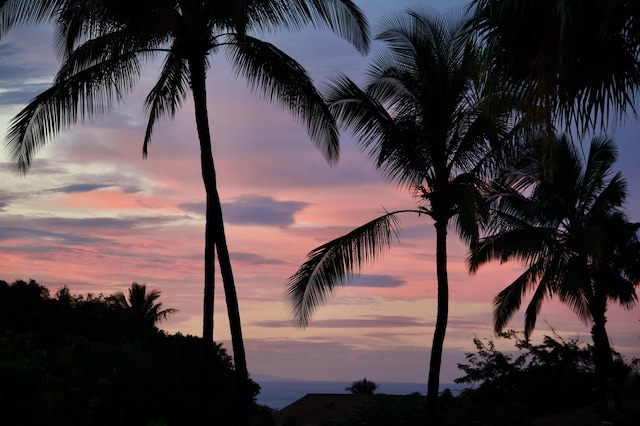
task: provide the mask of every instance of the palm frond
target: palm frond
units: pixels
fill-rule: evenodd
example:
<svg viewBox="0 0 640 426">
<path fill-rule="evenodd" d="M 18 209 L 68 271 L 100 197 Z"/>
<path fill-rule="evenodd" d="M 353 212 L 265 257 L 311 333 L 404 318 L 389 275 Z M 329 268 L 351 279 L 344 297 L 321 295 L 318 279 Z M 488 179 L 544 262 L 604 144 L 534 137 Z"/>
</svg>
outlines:
<svg viewBox="0 0 640 426">
<path fill-rule="evenodd" d="M 228 35 L 227 53 L 236 73 L 246 78 L 252 88 L 260 93 L 267 99 L 288 110 L 298 119 L 304 123 L 313 142 L 321 151 L 327 161 L 332 164 L 338 161 L 339 153 L 339 141 L 337 125 L 326 103 L 314 86 L 311 78 L 299 63 L 271 44 L 248 36 L 241 40 L 235 35 Z"/>
<path fill-rule="evenodd" d="M 451 186 L 451 201 L 454 207 L 452 211 L 454 226 L 460 238 L 471 246 L 477 245 L 479 237 L 479 228 L 487 222 L 489 213 L 488 206 L 480 191 L 480 183 L 472 173 L 468 174 L 460 174 L 453 179 Z"/>
<path fill-rule="evenodd" d="M 149 117 L 143 145 L 143 156 L 146 157 L 148 146 L 150 142 L 153 128 L 157 120 L 166 116 L 173 118 L 179 108 L 184 102 L 190 89 L 188 73 L 186 72 L 187 64 L 183 58 L 170 52 L 165 59 L 160 77 L 148 95 L 145 101 L 146 111 Z"/>
<path fill-rule="evenodd" d="M 37 24 L 53 20 L 60 6 L 66 2 L 66 0 L 0 0 L 0 40 L 11 28 L 26 24 Z"/>
<path fill-rule="evenodd" d="M 378 141 L 393 124 L 392 119 L 385 108 L 376 99 L 369 96 L 344 74 L 339 73 L 330 77 L 323 87 L 323 93 L 330 110 L 342 127 L 349 129 L 357 138 L 359 144 L 365 149 L 373 148 L 368 155 L 372 158 L 377 158 L 376 146 Z"/>
<path fill-rule="evenodd" d="M 376 166 L 387 180 L 404 187 L 418 188 L 423 182 L 427 181 L 426 186 L 429 186 L 429 176 L 433 174 L 436 160 L 433 158 L 430 144 L 421 140 L 420 134 L 422 130 L 413 119 L 401 120 L 395 119 L 393 125 L 387 128 L 380 142 L 371 153 L 377 155 Z"/>
<path fill-rule="evenodd" d="M 535 327 L 539 313 L 540 313 L 543 301 L 548 297 L 550 298 L 553 294 L 553 291 L 548 287 L 552 284 L 552 280 L 547 279 L 543 273 L 529 303 L 525 312 L 524 337 L 528 340 Z"/>
<path fill-rule="evenodd" d="M 367 74 L 376 77 L 384 74 L 386 70 L 392 67 L 402 72 L 408 72 L 414 74 L 418 71 L 416 61 L 418 55 L 416 43 L 420 35 L 420 30 L 425 30 L 425 28 L 418 28 L 419 22 L 415 17 L 408 13 L 391 13 L 382 18 L 375 39 L 381 41 L 385 42 L 389 49 L 387 53 L 377 57 L 373 63 L 372 68 Z M 429 38 L 425 33 L 424 38 Z"/>
<path fill-rule="evenodd" d="M 327 28 L 350 43 L 363 54 L 368 52 L 370 43 L 369 26 L 366 17 L 353 1 L 347 0 L 270 0 L 264 1 L 253 0 L 246 2 L 247 28 L 256 28 L 264 30 L 271 30 L 282 28 L 297 30 L 308 24 L 322 28 Z"/>
<path fill-rule="evenodd" d="M 130 307 L 126 297 L 123 292 L 119 291 L 112 295 L 112 297 L 116 305 L 121 308 L 125 309 L 129 309 Z"/>
<path fill-rule="evenodd" d="M 592 268 L 587 264 L 583 258 L 573 255 L 568 258 L 562 265 L 562 273 L 555 277 L 555 292 L 558 296 L 560 301 L 571 309 L 581 322 L 587 324 L 593 320 L 591 310 L 596 304 L 594 288 L 594 278 Z"/>
<path fill-rule="evenodd" d="M 149 50 L 164 44 L 173 33 L 177 25 L 176 20 L 181 18 L 170 0 L 154 1 L 152 8 L 145 0 L 113 0 L 107 1 L 97 0 L 75 0 L 67 2 L 60 10 L 56 20 L 56 46 L 64 59 L 75 50 L 79 44 L 85 44 L 89 41 L 115 35 L 117 40 L 106 52 L 111 52 L 112 57 L 116 55 L 118 51 L 136 51 Z"/>
<path fill-rule="evenodd" d="M 523 299 L 526 294 L 537 282 L 543 271 L 540 264 L 534 264 L 530 266 L 508 286 L 497 294 L 493 301 L 494 310 L 493 314 L 494 322 L 494 329 L 495 333 L 501 333 L 513 315 L 520 307 Z"/>
<path fill-rule="evenodd" d="M 127 93 L 131 90 L 141 71 L 139 61 L 133 52 L 105 60 L 95 65 L 79 70 L 71 75 L 67 68 L 73 68 L 75 65 L 63 65 L 53 86 L 39 95 L 11 120 L 7 135 L 7 145 L 12 165 L 20 173 L 25 174 L 30 167 L 33 155 L 43 146 L 55 137 L 60 131 L 69 127 L 79 120 L 83 121 L 106 112 Z M 75 57 L 68 60 L 75 63 Z"/>
<path fill-rule="evenodd" d="M 310 18 L 312 23 L 316 26 L 325 26 L 338 35 L 348 41 L 355 46 L 358 51 L 364 54 L 368 52 L 370 43 L 369 28 L 368 22 L 363 12 L 359 9 L 355 3 L 349 0 L 298 0 L 293 2 L 288 1 L 288 8 L 293 3 L 302 1 L 308 4 Z"/>
<path fill-rule="evenodd" d="M 526 226 L 510 227 L 506 221 L 502 226 L 502 231 L 481 238 L 477 246 L 473 246 L 467 260 L 471 272 L 476 272 L 481 265 L 493 260 L 497 260 L 503 263 L 510 261 L 515 261 L 526 265 L 535 264 L 548 253 L 555 249 L 556 245 L 550 236 L 554 235 L 553 229 Z"/>
<path fill-rule="evenodd" d="M 553 128 L 555 121 L 584 135 L 587 131 L 605 127 L 608 122 L 621 120 L 626 116 L 635 114 L 635 96 L 638 90 L 639 48 L 640 33 L 630 30 L 635 19 L 631 8 L 620 6 L 621 2 L 594 2 L 587 8 L 582 3 L 560 2 L 564 7 L 557 7 L 558 2 L 524 2 L 520 0 L 507 0 L 499 3 L 489 0 L 473 0 L 469 8 L 475 11 L 473 27 L 486 45 L 486 51 L 495 73 L 501 76 L 502 84 L 521 91 L 524 106 L 537 124 L 546 129 Z"/>
<path fill-rule="evenodd" d="M 397 238 L 399 224 L 396 214 L 401 212 L 392 212 L 375 219 L 340 237 L 318 247 L 307 254 L 305 262 L 298 268 L 297 272 L 288 279 L 286 286 L 286 295 L 290 302 L 293 316 L 300 327 L 306 327 L 314 311 L 325 302 L 337 285 L 342 285 L 359 273 L 362 267 L 372 262 L 389 248 L 394 238 Z"/>
</svg>

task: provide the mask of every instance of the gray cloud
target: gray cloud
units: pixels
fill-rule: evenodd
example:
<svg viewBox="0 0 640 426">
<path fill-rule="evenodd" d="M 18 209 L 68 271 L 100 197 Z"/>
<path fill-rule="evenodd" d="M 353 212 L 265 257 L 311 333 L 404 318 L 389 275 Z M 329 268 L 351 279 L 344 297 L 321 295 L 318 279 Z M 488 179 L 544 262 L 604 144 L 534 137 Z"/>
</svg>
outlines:
<svg viewBox="0 0 640 426">
<path fill-rule="evenodd" d="M 306 207 L 308 203 L 293 201 L 277 201 L 270 197 L 254 195 L 244 195 L 231 202 L 223 203 L 223 214 L 227 223 L 239 225 L 257 225 L 280 226 L 287 226 L 295 223 L 294 215 Z M 177 206 L 187 212 L 204 215 L 206 211 L 206 203 L 183 203 Z"/>
<path fill-rule="evenodd" d="M 0 241 L 14 239 L 33 239 L 44 240 L 61 244 L 79 245 L 86 244 L 92 244 L 108 242 L 109 240 L 102 238 L 83 235 L 75 235 L 63 233 L 46 231 L 41 229 L 32 228 L 10 227 L 0 227 Z M 8 246 L 2 249 L 7 250 Z M 31 251 L 32 247 L 30 247 L 28 251 Z"/>
<path fill-rule="evenodd" d="M 388 288 L 393 288 L 400 287 L 405 284 L 406 281 L 394 277 L 389 275 L 377 274 L 362 274 L 350 283 L 350 286 L 361 287 Z"/>
<path fill-rule="evenodd" d="M 391 327 L 395 328 L 404 327 L 425 327 L 428 323 L 420 318 L 405 316 L 395 316 L 371 315 L 358 318 L 348 319 L 344 320 L 340 319 L 332 319 L 312 321 L 311 325 L 315 328 L 374 328 Z M 272 328 L 285 327 L 295 327 L 295 322 L 287 320 L 272 320 L 270 321 L 263 321 L 255 323 L 255 325 Z"/>
<path fill-rule="evenodd" d="M 58 193 L 65 193 L 69 194 L 74 193 L 78 193 L 91 192 L 99 189 L 111 187 L 111 185 L 103 184 L 72 184 L 66 186 L 49 190 L 49 192 Z"/>
<path fill-rule="evenodd" d="M 50 87 L 49 85 L 43 84 L 32 84 L 25 87 L 18 87 L 12 90 L 6 90 L 0 93 L 0 105 L 26 105 L 38 95 Z M 0 75 L 3 71 L 0 67 Z"/>
<path fill-rule="evenodd" d="M 277 265 L 285 263 L 282 260 L 264 257 L 260 255 L 252 253 L 242 252 L 234 252 L 229 255 L 232 260 L 253 265 Z"/>
<path fill-rule="evenodd" d="M 127 194 L 133 194 L 141 192 L 142 190 L 139 186 L 131 185 L 125 185 L 123 186 L 119 186 L 120 189 L 122 193 Z"/>
<path fill-rule="evenodd" d="M 0 212 L 5 211 L 6 209 L 10 204 L 13 200 L 21 197 L 17 194 L 13 193 L 8 193 L 10 192 L 0 190 Z"/>
<path fill-rule="evenodd" d="M 251 195 L 245 195 L 240 197 L 233 202 L 223 204 L 223 211 L 225 215 L 225 219 L 230 223 L 244 225 L 263 225 L 286 226 L 290 225 L 294 223 L 294 214 L 306 207 L 308 203 L 293 201 L 277 201 L 270 197 Z"/>
<path fill-rule="evenodd" d="M 142 224 L 142 220 L 138 218 L 128 218 L 124 219 L 112 218 L 68 218 L 52 217 L 50 218 L 43 218 L 33 219 L 29 222 L 36 226 L 46 228 L 81 228 L 104 229 L 130 229 L 138 226 Z"/>
<path fill-rule="evenodd" d="M 37 65 L 31 64 L 27 66 L 22 65 L 23 63 L 21 56 L 30 54 L 27 50 L 18 46 L 13 43 L 0 44 L 0 55 L 3 59 L 0 63 L 0 75 L 2 75 L 2 81 L 3 85 L 7 82 L 23 82 L 27 79 L 48 78 L 51 74 L 51 70 L 43 65 Z"/>
<path fill-rule="evenodd" d="M 50 189 L 45 192 L 54 193 L 66 193 L 66 194 L 90 192 L 106 188 L 116 188 L 125 194 L 134 194 L 141 191 L 140 187 L 136 185 L 120 185 L 117 181 L 112 183 L 85 183 L 71 184 L 61 187 Z M 107 181 L 108 182 L 114 180 L 109 178 L 109 176 L 105 176 L 97 178 L 103 181 Z M 96 178 L 91 177 L 87 177 L 88 182 Z"/>
<path fill-rule="evenodd" d="M 203 203 L 184 203 L 178 204 L 178 206 L 177 207 L 186 212 L 205 216 L 206 212 L 206 203 L 202 202 Z"/>
<path fill-rule="evenodd" d="M 8 216 L 3 222 L 4 226 L 0 227 L 0 240 L 31 238 L 36 239 L 55 240 L 62 243 L 68 242 L 71 244 L 109 241 L 107 239 L 75 234 L 79 230 L 85 230 L 89 232 L 102 229 L 119 230 L 125 230 L 147 226 L 160 225 L 173 221 L 178 217 L 156 217 L 150 216 L 146 217 L 110 218 L 72 218 L 50 217 L 38 218 L 14 217 Z M 14 225 L 20 223 L 19 227 Z"/>
<path fill-rule="evenodd" d="M 25 104 L 51 85 L 39 81 L 41 80 L 51 80 L 51 70 L 43 65 L 31 63 L 26 67 L 21 57 L 29 52 L 11 43 L 0 45 L 0 57 L 2 57 L 2 61 L 0 61 L 0 83 L 5 89 L 0 95 L 0 105 L 8 105 Z"/>
</svg>

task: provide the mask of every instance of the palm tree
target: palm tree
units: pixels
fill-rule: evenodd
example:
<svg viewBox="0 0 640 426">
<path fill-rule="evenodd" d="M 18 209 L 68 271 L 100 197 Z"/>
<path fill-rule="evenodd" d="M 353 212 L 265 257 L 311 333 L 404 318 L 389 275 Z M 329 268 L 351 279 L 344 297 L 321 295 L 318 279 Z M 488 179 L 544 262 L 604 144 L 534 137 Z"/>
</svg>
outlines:
<svg viewBox="0 0 640 426">
<path fill-rule="evenodd" d="M 153 290 L 147 293 L 145 284 L 140 284 L 133 282 L 128 291 L 128 296 L 125 296 L 123 292 L 117 292 L 112 296 L 116 305 L 120 307 L 131 311 L 133 316 L 150 324 L 155 326 L 159 322 L 166 319 L 171 315 L 175 314 L 177 310 L 172 308 L 166 309 L 162 309 L 162 303 L 156 301 L 159 299 L 161 292 L 157 290 Z"/>
<path fill-rule="evenodd" d="M 553 296 L 569 306 L 582 321 L 592 324 L 592 336 L 600 402 L 605 402 L 608 394 L 607 380 L 611 375 L 613 360 L 605 325 L 608 302 L 613 301 L 627 308 L 631 307 L 637 299 L 635 287 L 640 281 L 638 266 L 640 259 L 638 232 L 640 224 L 629 222 L 620 210 L 626 196 L 626 182 L 619 173 L 613 173 L 612 167 L 618 155 L 613 141 L 605 138 L 593 138 L 587 160 L 583 162 L 574 145 L 564 137 L 556 141 L 551 161 L 545 161 L 541 140 L 527 151 L 514 167 L 494 184 L 491 193 L 495 213 L 488 227 L 489 236 L 482 238 L 469 257 L 470 268 L 473 273 L 484 263 L 493 260 L 522 262 L 527 268 L 517 279 L 494 298 L 494 330 L 499 333 L 518 309 L 527 293 L 533 293 L 525 314 L 525 338 L 530 336 L 544 300 Z"/>
<path fill-rule="evenodd" d="M 26 173 L 36 152 L 60 131 L 76 122 L 104 113 L 132 89 L 139 78 L 143 62 L 161 55 L 163 59 L 159 78 L 144 102 L 149 118 L 143 145 L 145 157 L 154 127 L 158 120 L 166 117 L 173 118 L 190 93 L 193 97 L 197 131 L 201 152 L 201 167 L 206 196 L 203 338 L 206 352 L 210 352 L 213 345 L 213 318 L 214 270 L 216 249 L 222 275 L 231 331 L 235 366 L 239 377 L 248 377 L 235 287 L 226 239 L 212 151 L 207 106 L 206 76 L 209 69 L 208 55 L 224 52 L 238 75 L 246 78 L 254 89 L 270 100 L 287 109 L 306 124 L 311 138 L 329 162 L 337 161 L 339 150 L 337 130 L 334 120 L 308 74 L 296 61 L 271 44 L 249 35 L 253 31 L 270 31 L 278 28 L 295 29 L 307 24 L 327 27 L 350 42 L 362 52 L 366 52 L 369 42 L 366 18 L 351 0 L 159 0 L 152 2 L 137 0 L 7 0 L 0 4 L 0 34 L 13 26 L 27 22 L 56 21 L 59 45 L 64 49 L 64 62 L 56 76 L 52 87 L 38 96 L 13 119 L 8 134 L 11 161 L 19 173 Z"/>
<path fill-rule="evenodd" d="M 345 388 L 345 390 L 350 392 L 353 394 L 374 394 L 378 387 L 377 383 L 367 380 L 365 377 L 364 379 L 352 382 L 351 386 Z"/>
<path fill-rule="evenodd" d="M 587 131 L 605 127 L 609 119 L 618 120 L 635 111 L 636 95 L 640 87 L 640 2 L 624 0 L 502 0 L 498 2 L 491 0 L 473 0 L 470 5 L 475 17 L 471 26 L 486 44 L 486 56 L 495 75 L 499 76 L 502 84 L 520 93 L 523 100 L 523 109 L 550 139 L 555 135 L 556 124 L 564 125 L 565 129 L 577 128 L 582 135 Z"/>
<path fill-rule="evenodd" d="M 295 320 L 303 327 L 307 326 L 314 310 L 325 301 L 337 285 L 344 283 L 358 273 L 362 265 L 374 260 L 389 247 L 398 229 L 398 213 L 413 212 L 433 219 L 436 230 L 438 309 L 429 370 L 428 399 L 431 424 L 435 424 L 441 360 L 448 316 L 447 231 L 451 223 L 463 241 L 474 242 L 478 237 L 478 226 L 485 218 L 479 187 L 500 159 L 505 157 L 501 138 L 506 132 L 506 121 L 500 121 L 485 102 L 479 50 L 471 41 L 459 38 L 465 21 L 460 17 L 446 18 L 440 15 L 408 9 L 406 13 L 392 15 L 384 19 L 377 39 L 384 41 L 388 48 L 374 60 L 368 71 L 369 82 L 363 91 L 345 75 L 338 75 L 328 84 L 326 97 L 339 122 L 354 133 L 359 144 L 376 162 L 377 167 L 387 179 L 413 191 L 421 203 L 417 209 L 389 212 L 350 232 L 311 251 L 297 271 L 287 282 L 287 293 Z"/>
</svg>

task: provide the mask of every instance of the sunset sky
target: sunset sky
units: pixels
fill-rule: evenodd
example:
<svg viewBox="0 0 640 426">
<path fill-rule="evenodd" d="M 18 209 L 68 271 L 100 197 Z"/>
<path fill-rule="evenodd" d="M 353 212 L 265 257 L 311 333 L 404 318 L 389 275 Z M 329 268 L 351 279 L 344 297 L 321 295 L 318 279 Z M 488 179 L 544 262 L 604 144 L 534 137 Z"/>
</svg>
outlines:
<svg viewBox="0 0 640 426">
<path fill-rule="evenodd" d="M 250 373 L 311 380 L 356 380 L 365 377 L 375 381 L 426 382 L 436 305 L 435 232 L 432 221 L 424 216 L 403 216 L 401 238 L 381 260 L 348 286 L 337 290 L 330 303 L 319 309 L 307 329 L 299 330 L 292 321 L 284 296 L 284 284 L 312 249 L 389 210 L 415 207 L 411 194 L 383 181 L 367 158 L 353 144 L 349 134 L 344 134 L 340 163 L 330 168 L 310 141 L 304 128 L 289 115 L 250 92 L 243 80 L 236 80 L 222 56 L 212 58 L 208 81 L 210 122 L 220 191 L 239 298 Z M 141 154 L 146 120 L 142 106 L 144 97 L 157 76 L 157 64 L 148 64 L 143 79 L 133 93 L 108 116 L 64 132 L 38 153 L 27 177 L 19 177 L 11 171 L 6 150 L 0 151 L 0 280 L 34 279 L 54 291 L 65 284 L 76 294 L 124 292 L 134 280 L 161 291 L 163 305 L 180 311 L 160 326 L 169 332 L 201 335 L 202 315 L 204 219 L 204 196 L 191 98 L 173 121 L 163 121 L 156 129 L 146 161 Z M 492 338 L 491 301 L 520 271 L 518 265 L 487 264 L 475 276 L 468 275 L 464 261 L 467 252 L 452 230 L 449 234 L 450 315 L 440 382 L 449 383 L 462 374 L 456 367 L 473 348 L 472 338 Z M 0 43 L 0 130 L 3 136 L 11 118 L 34 96 L 48 87 L 58 66 L 50 29 L 39 27 L 12 31 Z M 318 85 L 340 70 L 361 83 L 368 60 L 332 33 L 309 30 L 265 36 L 307 67 Z M 632 221 L 640 221 L 640 124 L 632 118 L 610 135 L 618 142 L 620 157 L 617 165 L 630 185 L 626 212 Z M 590 342 L 589 327 L 581 323 L 567 307 L 551 301 L 543 306 L 533 338 L 535 343 L 551 331 Z M 627 311 L 611 305 L 608 329 L 614 348 L 629 358 L 640 356 L 640 310 Z M 456 1 L 359 0 L 375 31 L 381 15 L 421 3 L 442 11 Z M 216 279 L 215 338 L 230 350 L 229 333 L 220 277 Z M 519 314 L 509 325 L 521 329 L 524 322 Z"/>
</svg>

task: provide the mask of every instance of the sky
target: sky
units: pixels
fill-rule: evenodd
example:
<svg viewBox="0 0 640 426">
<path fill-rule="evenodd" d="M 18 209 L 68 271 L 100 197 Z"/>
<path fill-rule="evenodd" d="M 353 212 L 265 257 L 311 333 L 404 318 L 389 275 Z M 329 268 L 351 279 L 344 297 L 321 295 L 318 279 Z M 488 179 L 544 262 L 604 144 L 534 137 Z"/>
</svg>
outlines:
<svg viewBox="0 0 640 426">
<path fill-rule="evenodd" d="M 228 241 L 237 286 L 249 372 L 255 377 L 271 376 L 309 380 L 353 381 L 364 377 L 379 382 L 425 382 L 425 392 L 436 305 L 435 246 L 433 221 L 424 216 L 403 215 L 399 241 L 375 264 L 347 286 L 338 289 L 328 303 L 317 311 L 306 330 L 296 327 L 284 296 L 285 283 L 312 249 L 380 215 L 383 211 L 416 207 L 412 195 L 384 181 L 346 133 L 342 138 L 341 162 L 331 168 L 309 140 L 305 129 L 288 114 L 251 92 L 244 81 L 236 79 L 222 57 L 213 57 L 208 81 L 209 109 L 214 153 Z M 159 69 L 151 62 L 136 90 L 108 115 L 65 131 L 38 153 L 27 176 L 19 177 L 9 167 L 8 150 L 0 151 L 0 280 L 33 279 L 51 289 L 51 294 L 66 284 L 74 294 L 124 292 L 135 281 L 162 292 L 163 305 L 180 311 L 160 326 L 167 332 L 201 335 L 202 311 L 204 226 L 204 194 L 191 98 L 173 120 L 158 124 L 146 160 L 141 155 L 146 120 L 142 103 Z M 449 232 L 450 311 L 440 383 L 450 383 L 463 374 L 456 367 L 474 347 L 472 338 L 493 339 L 491 299 L 520 273 L 519 265 L 491 263 L 470 277 L 465 265 L 466 248 Z M 4 135 L 11 119 L 34 96 L 49 86 L 59 64 L 48 27 L 14 29 L 0 43 L 0 132 Z M 331 33 L 307 29 L 300 32 L 266 36 L 305 66 L 319 85 L 338 70 L 361 82 L 369 59 Z M 610 133 L 619 146 L 618 168 L 628 181 L 630 195 L 625 209 L 631 221 L 640 221 L 640 145 L 638 120 L 630 119 Z M 543 305 L 533 337 L 534 344 L 552 332 L 590 342 L 589 327 L 579 321 L 567 307 L 551 300 Z M 629 359 L 640 356 L 640 311 L 610 306 L 608 328 L 613 347 Z M 420 3 L 445 12 L 451 4 L 464 5 L 464 1 L 414 1 L 358 0 L 374 29 L 382 16 Z M 214 338 L 232 351 L 220 277 L 216 281 Z M 522 330 L 522 315 L 516 315 L 509 326 Z M 499 349 L 513 350 L 513 343 L 498 341 Z"/>
</svg>

